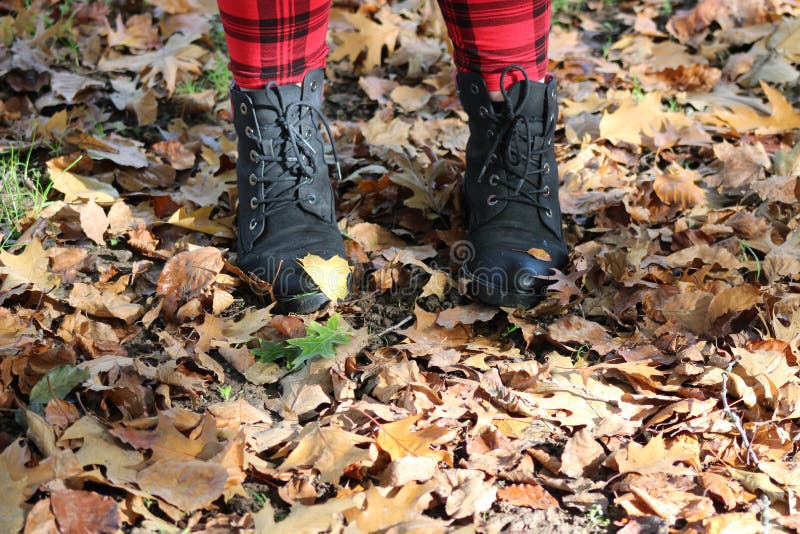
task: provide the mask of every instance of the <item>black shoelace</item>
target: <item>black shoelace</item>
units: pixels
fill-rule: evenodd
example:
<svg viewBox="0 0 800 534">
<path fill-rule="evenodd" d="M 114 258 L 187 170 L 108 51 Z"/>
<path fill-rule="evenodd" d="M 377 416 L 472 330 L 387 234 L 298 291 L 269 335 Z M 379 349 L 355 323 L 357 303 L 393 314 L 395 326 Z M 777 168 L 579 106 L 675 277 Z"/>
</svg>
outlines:
<svg viewBox="0 0 800 534">
<path fill-rule="evenodd" d="M 269 137 L 270 131 L 259 131 L 267 135 L 266 141 L 250 129 L 246 130 L 246 136 L 261 146 L 262 152 L 252 150 L 249 156 L 253 162 L 269 164 L 255 177 L 255 183 L 267 184 L 262 200 L 254 199 L 254 205 L 265 205 L 264 215 L 267 216 L 292 204 L 303 202 L 316 203 L 316 198 L 313 194 L 300 197 L 297 193 L 301 186 L 313 182 L 317 173 L 316 150 L 309 141 L 311 130 L 306 130 L 307 136 L 303 135 L 300 130 L 302 124 L 309 128 L 315 118 L 319 120 L 327 132 L 337 173 L 337 179 L 341 181 L 341 171 L 331 128 L 321 111 L 309 102 L 302 100 L 285 104 L 277 84 L 273 80 L 265 88 L 269 107 L 277 114 L 276 123 L 279 129 L 277 137 Z M 275 177 L 265 178 L 276 164 L 287 169 Z M 272 194 L 280 183 L 293 182 L 293 185 L 277 194 Z"/>
<path fill-rule="evenodd" d="M 544 210 L 547 216 L 553 215 L 551 209 L 538 200 L 538 194 L 547 197 L 551 194 L 549 186 L 541 186 L 542 176 L 550 171 L 549 164 L 539 165 L 539 161 L 550 147 L 546 145 L 540 149 L 533 149 L 532 120 L 521 112 L 527 98 L 529 79 L 525 70 L 517 65 L 510 65 L 503 70 L 500 79 L 500 86 L 503 99 L 504 109 L 498 123 L 508 125 L 503 132 L 497 133 L 476 181 L 481 181 L 491 165 L 506 171 L 504 179 L 495 173 L 489 177 L 491 185 L 503 185 L 514 193 L 507 195 L 492 195 L 486 200 L 490 206 L 501 200 L 520 203 Z M 519 70 L 524 78 L 524 83 L 516 105 L 512 102 L 505 88 L 505 76 L 512 70 Z M 525 151 L 523 155 L 511 149 L 515 145 L 513 137 L 521 133 L 523 134 Z M 547 138 L 554 126 L 548 120 L 544 137 Z M 498 150 L 504 143 L 508 147 L 505 155 Z M 524 169 L 520 173 L 519 168 L 521 162 L 524 162 Z"/>
</svg>

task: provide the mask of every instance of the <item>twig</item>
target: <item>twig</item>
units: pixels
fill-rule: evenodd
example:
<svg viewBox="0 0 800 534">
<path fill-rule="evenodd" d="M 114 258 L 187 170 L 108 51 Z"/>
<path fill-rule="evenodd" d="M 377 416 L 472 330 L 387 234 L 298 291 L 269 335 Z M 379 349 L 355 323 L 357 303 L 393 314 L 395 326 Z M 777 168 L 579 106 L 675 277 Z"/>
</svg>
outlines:
<svg viewBox="0 0 800 534">
<path fill-rule="evenodd" d="M 734 424 L 741 437 L 743 445 L 747 448 L 747 464 L 758 465 L 758 459 L 752 448 L 752 444 L 748 438 L 740 417 L 732 411 L 727 399 L 727 390 L 728 374 L 736 362 L 732 362 L 722 376 L 722 387 L 721 398 L 723 405 L 724 412 Z"/>
<path fill-rule="evenodd" d="M 394 331 L 398 329 L 410 321 L 415 317 L 409 316 L 404 319 L 398 323 L 384 330 L 377 334 L 374 334 L 375 337 L 380 337 L 386 334 Z"/>
<path fill-rule="evenodd" d="M 764 493 L 762 493 L 758 500 L 758 502 L 762 509 L 761 515 L 762 529 L 762 534 L 769 534 L 770 530 L 771 515 L 770 511 L 771 501 L 769 497 Z"/>
</svg>

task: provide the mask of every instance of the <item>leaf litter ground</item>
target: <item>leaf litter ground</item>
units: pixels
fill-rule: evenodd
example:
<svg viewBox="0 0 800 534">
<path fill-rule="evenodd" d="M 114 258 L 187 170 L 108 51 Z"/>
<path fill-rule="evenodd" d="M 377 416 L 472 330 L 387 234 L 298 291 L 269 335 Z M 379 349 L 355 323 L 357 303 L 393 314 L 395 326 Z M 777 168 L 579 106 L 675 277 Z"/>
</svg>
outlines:
<svg viewBox="0 0 800 534">
<path fill-rule="evenodd" d="M 555 2 L 550 69 L 559 79 L 562 99 L 558 146 L 566 229 L 574 250 L 568 271 L 554 274 L 547 298 L 533 310 L 494 310 L 459 294 L 456 268 L 464 258 L 464 222 L 457 184 L 464 165 L 465 116 L 458 106 L 443 25 L 429 2 L 337 3 L 332 13 L 326 113 L 331 118 L 345 176 L 337 208 L 356 288 L 348 300 L 306 317 L 278 316 L 262 297 L 270 288 L 236 270 L 232 247 L 236 157 L 228 104 L 223 39 L 213 3 L 185 0 L 93 3 L 16 1 L 0 4 L 0 146 L 4 150 L 2 202 L 21 217 L 0 221 L 0 465 L 0 484 L 7 498 L 0 502 L 0 532 L 235 531 L 364 532 L 723 532 L 798 531 L 796 438 L 799 428 L 800 250 L 797 64 L 800 59 L 798 6 L 786 0 Z M 309 347 L 314 332 L 324 332 L 334 358 L 315 358 L 290 372 L 282 360 L 262 361 L 250 351 L 260 345 Z"/>
</svg>

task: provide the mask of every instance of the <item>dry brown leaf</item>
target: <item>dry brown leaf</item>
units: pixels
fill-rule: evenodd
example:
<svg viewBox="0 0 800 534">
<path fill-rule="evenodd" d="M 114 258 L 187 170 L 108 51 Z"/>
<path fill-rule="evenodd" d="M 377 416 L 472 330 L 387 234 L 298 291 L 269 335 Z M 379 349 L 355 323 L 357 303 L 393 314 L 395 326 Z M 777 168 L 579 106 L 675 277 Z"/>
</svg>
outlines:
<svg viewBox="0 0 800 534">
<path fill-rule="evenodd" d="M 373 486 L 361 494 L 355 495 L 356 508 L 350 508 L 344 512 L 349 523 L 355 523 L 362 532 L 372 532 L 381 531 L 397 524 L 414 519 L 419 518 L 430 500 L 429 494 L 436 489 L 437 484 L 433 482 L 423 484 L 410 483 L 395 491 L 393 488 L 380 488 Z"/>
<path fill-rule="evenodd" d="M 495 308 L 476 303 L 461 306 L 457 306 L 444 310 L 437 315 L 436 323 L 441 326 L 448 329 L 453 328 L 459 324 L 469 325 L 478 322 L 484 322 L 489 321 L 497 314 L 499 310 Z"/>
<path fill-rule="evenodd" d="M 434 425 L 412 432 L 412 427 L 421 420 L 422 414 L 408 416 L 403 419 L 390 423 L 381 424 L 376 441 L 379 448 L 388 453 L 393 460 L 406 456 L 417 456 L 435 458 L 452 466 L 452 453 L 447 450 L 439 450 L 430 448 L 433 444 L 452 432 L 449 428 Z"/>
<path fill-rule="evenodd" d="M 589 477 L 590 471 L 595 468 L 605 459 L 606 455 L 603 448 L 594 438 L 590 430 L 583 428 L 576 432 L 567 442 L 564 448 L 561 458 L 561 472 L 572 478 Z"/>
<path fill-rule="evenodd" d="M 320 482 L 336 484 L 349 466 L 359 463 L 367 467 L 371 459 L 370 449 L 356 447 L 357 445 L 369 443 L 370 439 L 333 427 L 320 427 L 316 422 L 306 426 L 301 434 L 297 437 L 298 441 L 297 445 L 278 469 L 284 471 L 301 467 L 310 467 L 320 471 Z"/>
<path fill-rule="evenodd" d="M 364 62 L 364 70 L 369 71 L 381 65 L 382 47 L 386 47 L 390 55 L 395 48 L 400 29 L 390 22 L 388 17 L 380 17 L 381 24 L 377 23 L 361 12 L 351 13 L 346 11 L 336 10 L 332 13 L 332 17 L 340 17 L 358 31 L 346 31 L 332 32 L 332 38 L 337 43 L 328 56 L 330 61 L 338 61 L 348 56 L 353 63 L 366 47 L 366 56 Z"/>
<path fill-rule="evenodd" d="M 666 441 L 662 433 L 652 437 L 646 445 L 642 445 L 632 442 L 609 458 L 615 463 L 620 474 L 630 473 L 649 474 L 647 473 L 695 474 L 695 470 L 700 471 L 701 464 L 699 459 L 700 447 L 696 438 L 692 436 L 680 436 L 674 440 Z M 695 469 L 677 466 L 678 463 L 685 463 Z"/>
<path fill-rule="evenodd" d="M 5 250 L 0 250 L 0 273 L 5 275 L 0 292 L 6 291 L 21 285 L 30 285 L 33 289 L 44 292 L 50 292 L 60 281 L 60 276 L 49 272 L 49 256 L 38 239 L 33 239 L 20 254 L 14 255 Z"/>
<path fill-rule="evenodd" d="M 228 472 L 222 465 L 196 460 L 168 460 L 156 462 L 138 473 L 136 481 L 143 491 L 162 498 L 182 510 L 188 512 L 208 507 L 211 503 L 222 495 L 228 478 Z"/>
<path fill-rule="evenodd" d="M 658 197 L 665 203 L 685 209 L 704 205 L 706 201 L 706 191 L 695 184 L 702 179 L 699 172 L 685 168 L 673 163 L 667 168 L 666 172 L 657 171 L 653 185 L 653 189 Z"/>
<path fill-rule="evenodd" d="M 526 483 L 524 484 L 512 484 L 497 490 L 497 498 L 516 506 L 523 506 L 539 510 L 543 510 L 559 507 L 557 500 L 539 484 Z"/>
<path fill-rule="evenodd" d="M 171 314 L 176 308 L 179 302 L 187 301 L 199 295 L 215 281 L 224 264 L 220 250 L 215 247 L 203 247 L 178 253 L 169 259 L 160 273 L 156 293 L 164 297 L 166 306 L 165 312 Z"/>
<path fill-rule="evenodd" d="M 89 491 L 82 491 L 66 489 L 51 493 L 50 500 L 52 509 L 61 532 L 80 533 L 96 533 L 115 532 L 121 527 L 121 519 L 117 504 L 113 498 Z"/>
</svg>

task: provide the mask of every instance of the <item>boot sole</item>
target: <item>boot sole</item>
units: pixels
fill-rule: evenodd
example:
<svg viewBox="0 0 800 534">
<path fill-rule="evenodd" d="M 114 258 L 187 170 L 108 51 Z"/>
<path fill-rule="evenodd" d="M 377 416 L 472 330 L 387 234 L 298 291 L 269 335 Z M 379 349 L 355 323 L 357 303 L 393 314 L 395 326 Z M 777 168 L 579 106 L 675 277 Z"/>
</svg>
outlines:
<svg viewBox="0 0 800 534">
<path fill-rule="evenodd" d="M 544 299 L 546 292 L 546 286 L 543 286 L 532 292 L 523 292 L 500 288 L 500 287 L 480 281 L 479 279 L 474 278 L 467 268 L 463 265 L 460 270 L 460 277 L 467 280 L 466 292 L 470 296 L 488 305 L 498 307 L 522 308 L 528 309 L 533 307 Z"/>
<path fill-rule="evenodd" d="M 298 314 L 307 314 L 318 310 L 331 300 L 322 292 L 314 292 L 283 299 L 276 297 L 276 311 L 281 314 L 295 313 Z"/>
</svg>

